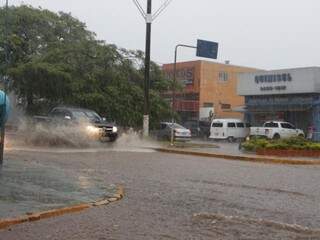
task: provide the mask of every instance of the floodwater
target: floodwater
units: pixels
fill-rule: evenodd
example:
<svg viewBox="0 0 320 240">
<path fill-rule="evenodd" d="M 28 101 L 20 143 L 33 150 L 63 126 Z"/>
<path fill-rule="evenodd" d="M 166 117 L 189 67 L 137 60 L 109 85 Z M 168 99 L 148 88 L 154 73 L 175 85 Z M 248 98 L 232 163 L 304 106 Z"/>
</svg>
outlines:
<svg viewBox="0 0 320 240">
<path fill-rule="evenodd" d="M 13 161 L 5 161 L 0 174 L 0 218 L 12 217 L 30 212 L 58 208 L 85 202 L 90 202 L 102 198 L 107 195 L 111 195 L 115 191 L 115 187 L 111 185 L 107 186 L 101 184 L 98 179 L 84 172 L 66 170 L 59 167 L 44 165 L 39 161 L 30 161 L 27 159 L 16 159 Z"/>
<path fill-rule="evenodd" d="M 320 239 L 320 209 L 319 204 L 320 194 L 318 185 L 320 178 L 318 166 L 289 166 L 243 162 L 171 154 L 138 152 L 138 147 L 136 152 L 121 152 L 111 151 L 92 153 L 56 153 L 13 151 L 7 153 L 9 163 L 25 159 L 31 165 L 43 164 L 50 169 L 62 169 L 69 180 L 80 178 L 76 176 L 83 176 L 82 185 L 77 182 L 76 186 L 82 189 L 88 187 L 88 182 L 109 184 L 122 184 L 125 189 L 125 198 L 113 205 L 89 210 L 80 214 L 66 215 L 58 219 L 50 219 L 33 224 L 20 225 L 0 233 L 1 239 L 19 240 L 27 238 L 35 240 L 49 239 L 69 239 L 67 240 L 92 239 L 130 239 L 134 240 L 149 239 L 282 239 L 302 239 L 306 240 Z"/>
<path fill-rule="evenodd" d="M 102 184 L 102 180 L 86 171 L 79 169 L 65 169 L 60 165 L 56 165 L 53 163 L 49 165 L 44 163 L 46 159 L 39 159 L 39 156 L 33 159 L 27 158 L 16 158 L 13 160 L 4 161 L 4 165 L 0 171 L 0 218 L 12 217 L 30 212 L 52 209 L 85 202 L 91 202 L 95 200 L 100 199 L 115 192 L 115 186 L 112 182 L 108 185 Z M 94 153 L 113 152 L 139 152 L 143 153 L 154 152 L 151 148 L 158 145 L 151 141 L 142 140 L 139 134 L 133 131 L 121 134 L 115 143 L 102 143 L 92 140 L 86 139 L 79 133 L 73 133 L 69 135 L 71 129 L 60 128 L 56 129 L 55 134 L 51 134 L 50 130 L 39 127 L 32 133 L 25 130 L 7 134 L 5 152 L 11 154 L 17 152 L 27 152 L 46 158 L 46 154 L 54 155 L 58 158 L 64 158 L 69 154 L 93 154 L 89 161 L 94 161 Z"/>
</svg>

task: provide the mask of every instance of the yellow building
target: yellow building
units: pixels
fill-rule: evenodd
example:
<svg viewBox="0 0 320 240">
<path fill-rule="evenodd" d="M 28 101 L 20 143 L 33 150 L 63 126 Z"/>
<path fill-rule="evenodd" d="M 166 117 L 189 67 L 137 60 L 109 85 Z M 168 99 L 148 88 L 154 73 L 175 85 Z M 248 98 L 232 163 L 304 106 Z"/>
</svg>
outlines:
<svg viewBox="0 0 320 240">
<path fill-rule="evenodd" d="M 177 80 L 184 88 L 176 93 L 175 110 L 180 114 L 182 122 L 185 122 L 191 120 L 208 120 L 211 118 L 243 118 L 243 114 L 236 109 L 244 105 L 244 97 L 237 95 L 237 81 L 239 73 L 254 72 L 258 69 L 232 65 L 227 63 L 225 64 L 206 61 L 191 61 L 189 62 L 185 62 L 177 63 L 177 73 L 176 71 Z M 173 78 L 173 64 L 165 64 L 163 67 L 163 71 L 171 78 Z M 171 93 L 166 94 L 167 99 L 172 97 Z"/>
</svg>

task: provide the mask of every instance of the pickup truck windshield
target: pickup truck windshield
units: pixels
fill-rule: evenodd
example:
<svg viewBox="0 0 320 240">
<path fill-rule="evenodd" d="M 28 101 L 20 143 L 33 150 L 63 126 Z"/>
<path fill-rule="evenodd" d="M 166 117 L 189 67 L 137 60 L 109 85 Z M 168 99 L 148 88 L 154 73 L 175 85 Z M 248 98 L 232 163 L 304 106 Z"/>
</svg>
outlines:
<svg viewBox="0 0 320 240">
<path fill-rule="evenodd" d="M 85 111 L 84 113 L 89 119 L 93 119 L 97 120 L 102 121 L 101 117 L 95 112 L 93 111 Z"/>
<path fill-rule="evenodd" d="M 271 128 L 278 128 L 278 123 L 270 122 L 268 122 L 264 124 L 264 127 Z"/>
<path fill-rule="evenodd" d="M 74 118 L 79 119 L 88 119 L 87 115 L 83 112 L 81 111 L 72 111 L 72 114 Z"/>
</svg>

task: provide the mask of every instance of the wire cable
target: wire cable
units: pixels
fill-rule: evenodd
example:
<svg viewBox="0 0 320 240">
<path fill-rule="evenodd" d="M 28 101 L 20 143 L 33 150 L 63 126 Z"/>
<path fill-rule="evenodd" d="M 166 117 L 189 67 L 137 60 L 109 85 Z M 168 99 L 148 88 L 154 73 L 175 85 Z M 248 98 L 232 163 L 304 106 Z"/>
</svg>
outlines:
<svg viewBox="0 0 320 240">
<path fill-rule="evenodd" d="M 143 9 L 139 2 L 137 1 L 139 0 L 133 0 L 133 2 L 136 6 L 144 19 L 146 18 L 146 13 Z"/>
<path fill-rule="evenodd" d="M 173 0 L 166 0 L 160 8 L 154 13 L 152 18 L 153 20 L 157 18 L 168 6 Z"/>
</svg>

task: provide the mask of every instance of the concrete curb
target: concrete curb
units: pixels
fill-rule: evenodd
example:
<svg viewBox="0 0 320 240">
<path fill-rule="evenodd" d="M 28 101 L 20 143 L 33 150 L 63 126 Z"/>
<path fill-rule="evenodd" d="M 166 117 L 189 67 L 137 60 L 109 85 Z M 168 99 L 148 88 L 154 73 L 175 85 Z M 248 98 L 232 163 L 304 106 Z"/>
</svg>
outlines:
<svg viewBox="0 0 320 240">
<path fill-rule="evenodd" d="M 123 186 L 119 186 L 116 193 L 113 196 L 90 203 L 76 205 L 68 207 L 39 212 L 37 213 L 30 213 L 26 215 L 14 218 L 2 219 L 0 219 L 0 229 L 4 229 L 14 225 L 21 224 L 27 222 L 40 221 L 38 220 L 46 219 L 63 215 L 73 213 L 79 212 L 89 208 L 96 207 L 104 205 L 121 200 L 124 196 L 124 190 Z"/>
<path fill-rule="evenodd" d="M 249 156 L 231 155 L 215 153 L 201 152 L 185 150 L 180 150 L 172 148 L 154 148 L 155 151 L 162 152 L 176 154 L 189 155 L 205 157 L 220 158 L 227 159 L 225 160 L 242 161 L 253 162 L 271 164 L 295 165 L 320 165 L 320 161 L 314 160 L 291 159 L 270 158 L 254 156 Z"/>
</svg>

